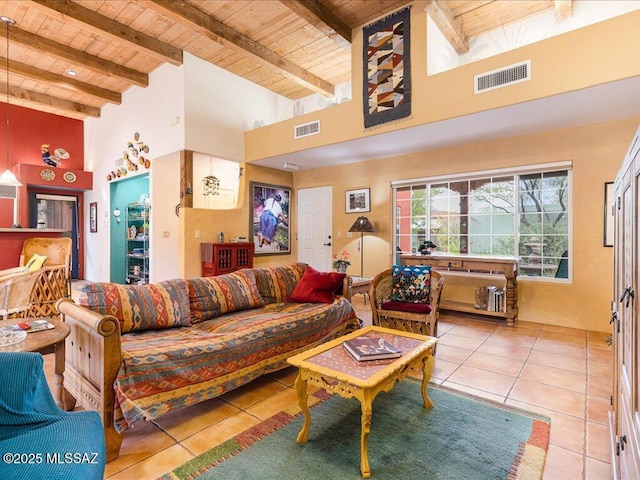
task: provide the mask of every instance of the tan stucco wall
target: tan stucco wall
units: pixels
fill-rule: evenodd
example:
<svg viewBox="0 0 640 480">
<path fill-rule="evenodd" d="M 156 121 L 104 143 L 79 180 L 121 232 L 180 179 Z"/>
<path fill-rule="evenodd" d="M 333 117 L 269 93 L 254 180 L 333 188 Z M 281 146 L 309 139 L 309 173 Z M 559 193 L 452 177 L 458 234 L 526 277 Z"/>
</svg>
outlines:
<svg viewBox="0 0 640 480">
<path fill-rule="evenodd" d="M 396 180 L 569 160 L 573 161 L 572 230 L 572 282 L 566 284 L 521 279 L 519 286 L 520 320 L 609 332 L 613 251 L 603 246 L 604 183 L 614 179 L 640 119 L 636 118 L 601 124 L 470 144 L 337 167 L 290 173 L 246 165 L 243 202 L 247 201 L 249 180 L 293 186 L 291 209 L 291 255 L 256 258 L 256 265 L 278 265 L 290 263 L 297 258 L 295 189 L 329 185 L 333 186 L 333 229 L 334 251 L 348 250 L 351 254 L 352 271 L 359 272 L 358 235 L 348 239 L 347 231 L 358 215 L 344 213 L 344 190 L 367 187 L 371 189 L 371 212 L 366 214 L 378 231 L 365 236 L 365 275 L 370 276 L 392 265 L 391 238 L 391 181 Z M 640 57 L 640 12 L 634 12 L 433 76 L 426 77 L 426 18 L 421 8 L 412 8 L 412 53 L 413 113 L 411 119 L 363 133 L 360 81 L 362 37 L 359 27 L 353 30 L 353 101 L 245 133 L 245 150 L 247 162 L 272 156 L 350 140 L 466 115 L 640 75 L 640 63 L 627 60 Z M 227 212 L 190 209 L 181 212 L 181 270 L 186 277 L 200 274 L 199 242 L 215 242 L 221 229 L 227 237 L 248 234 L 249 206 L 245 203 Z M 518 62 L 531 58 L 533 75 L 530 81 L 481 95 L 473 95 L 473 75 Z M 449 278 L 444 291 L 445 298 L 470 300 L 475 282 Z M 321 134 L 294 141 L 292 137 L 293 125 L 321 119 Z M 202 231 L 199 239 L 194 238 L 194 230 Z"/>
<path fill-rule="evenodd" d="M 179 269 L 181 277 L 187 278 L 201 275 L 200 243 L 214 243 L 218 241 L 218 232 L 223 231 L 227 242 L 233 237 L 244 236 L 249 237 L 250 212 L 249 189 L 250 182 L 255 181 L 263 183 L 293 187 L 293 177 L 292 173 L 251 165 L 244 165 L 244 169 L 240 184 L 237 208 L 228 210 L 216 210 L 189 208 L 180 208 L 179 223 L 180 240 L 179 245 L 180 251 L 179 255 L 180 263 Z M 293 262 L 296 257 L 294 251 L 293 254 L 256 256 L 254 260 L 254 266 L 262 266 L 285 265 Z M 295 236 L 295 202 L 292 198 L 290 213 L 290 225 L 292 236 Z M 196 230 L 201 236 L 196 237 Z"/>
<path fill-rule="evenodd" d="M 344 190 L 367 187 L 371 189 L 371 212 L 366 214 L 376 228 L 376 233 L 366 234 L 364 272 L 369 277 L 393 264 L 391 248 L 391 181 L 482 170 L 571 160 L 573 164 L 572 217 L 573 240 L 570 247 L 573 253 L 573 277 L 571 285 L 521 279 L 519 283 L 520 320 L 602 331 L 609 331 L 610 308 L 613 268 L 613 249 L 603 247 L 604 182 L 613 181 L 640 120 L 635 118 L 582 127 L 465 145 L 336 167 L 297 172 L 293 175 L 295 189 L 333 185 L 334 251 L 348 250 L 351 254 L 352 272 L 360 272 L 358 237 L 346 238 L 346 232 L 358 215 L 344 213 Z M 444 291 L 445 298 L 472 301 L 474 282 L 449 278 Z"/>
<path fill-rule="evenodd" d="M 573 31 L 431 76 L 426 76 L 426 13 L 414 4 L 411 17 L 411 51 L 412 117 L 401 122 L 363 132 L 362 93 L 362 28 L 354 28 L 352 43 L 352 101 L 261 128 L 245 132 L 245 160 L 249 162 L 273 156 L 366 137 L 396 130 L 440 121 L 551 96 L 640 75 L 640 44 L 640 10 Z M 510 65 L 527 59 L 531 60 L 532 77 L 529 81 L 478 95 L 474 94 L 474 75 Z M 320 134 L 293 140 L 294 126 L 319 119 L 322 128 Z"/>
</svg>

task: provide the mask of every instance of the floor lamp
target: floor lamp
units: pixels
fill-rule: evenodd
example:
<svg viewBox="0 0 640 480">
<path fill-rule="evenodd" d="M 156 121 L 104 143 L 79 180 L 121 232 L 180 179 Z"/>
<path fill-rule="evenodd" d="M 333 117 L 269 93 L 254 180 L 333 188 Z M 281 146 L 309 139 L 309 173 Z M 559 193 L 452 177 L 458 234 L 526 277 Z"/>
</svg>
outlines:
<svg viewBox="0 0 640 480">
<path fill-rule="evenodd" d="M 363 278 L 363 236 L 365 232 L 375 232 L 375 229 L 367 217 L 361 215 L 350 228 L 348 231 L 351 232 L 360 232 L 361 234 L 360 248 L 361 264 L 361 271 L 360 278 Z"/>
</svg>

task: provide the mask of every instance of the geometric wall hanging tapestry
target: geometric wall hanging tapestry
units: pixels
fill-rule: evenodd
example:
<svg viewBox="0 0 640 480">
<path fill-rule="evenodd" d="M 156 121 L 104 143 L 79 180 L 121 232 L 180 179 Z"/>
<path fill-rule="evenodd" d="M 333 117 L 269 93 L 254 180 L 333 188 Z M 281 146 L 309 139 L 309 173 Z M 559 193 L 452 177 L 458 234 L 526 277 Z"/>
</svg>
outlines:
<svg viewBox="0 0 640 480">
<path fill-rule="evenodd" d="M 405 8 L 363 28 L 363 97 L 364 127 L 368 128 L 405 118 L 411 115 L 410 41 L 410 8 Z"/>
</svg>

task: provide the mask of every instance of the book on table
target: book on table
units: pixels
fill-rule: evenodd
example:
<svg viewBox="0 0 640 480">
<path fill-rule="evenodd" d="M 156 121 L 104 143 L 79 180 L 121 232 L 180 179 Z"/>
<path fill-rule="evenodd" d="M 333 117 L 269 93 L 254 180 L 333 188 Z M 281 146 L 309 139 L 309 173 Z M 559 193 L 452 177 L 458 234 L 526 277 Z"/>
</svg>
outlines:
<svg viewBox="0 0 640 480">
<path fill-rule="evenodd" d="M 49 330 L 55 328 L 55 326 L 46 320 L 28 320 L 24 321 L 19 321 L 18 323 L 4 326 L 0 327 L 0 331 L 15 331 L 20 330 L 28 332 L 26 333 L 31 333 L 45 330 Z"/>
<path fill-rule="evenodd" d="M 358 337 L 353 339 L 344 341 L 343 345 L 346 351 L 354 357 L 358 361 L 377 360 L 398 358 L 402 355 L 401 351 L 381 338 L 377 337 Z"/>
</svg>

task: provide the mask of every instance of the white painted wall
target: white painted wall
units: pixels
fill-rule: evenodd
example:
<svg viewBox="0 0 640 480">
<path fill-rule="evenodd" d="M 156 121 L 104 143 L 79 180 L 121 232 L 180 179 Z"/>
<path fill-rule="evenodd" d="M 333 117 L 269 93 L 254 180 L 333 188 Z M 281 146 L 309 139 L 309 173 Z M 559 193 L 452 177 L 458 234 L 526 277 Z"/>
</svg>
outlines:
<svg viewBox="0 0 640 480">
<path fill-rule="evenodd" d="M 573 5 L 573 16 L 568 20 L 561 22 L 556 21 L 553 9 L 480 35 L 472 39 L 469 43 L 469 51 L 459 56 L 428 17 L 427 38 L 427 74 L 432 75 L 466 64 L 483 59 L 561 34 L 640 9 L 640 0 L 574 0 Z"/>
<path fill-rule="evenodd" d="M 179 217 L 175 214 L 175 210 L 180 201 L 180 176 L 175 173 L 180 171 L 180 151 L 156 159 L 153 168 L 153 179 L 150 183 L 151 221 L 150 268 L 150 281 L 155 282 L 179 277 L 178 259 L 177 254 L 179 247 Z"/>
<path fill-rule="evenodd" d="M 93 281 L 109 281 L 110 250 L 109 225 L 111 220 L 108 173 L 115 170 L 135 132 L 139 132 L 140 138 L 150 149 L 151 168 L 149 172 L 151 207 L 151 282 L 178 277 L 178 218 L 174 212 L 179 200 L 179 160 L 182 149 L 197 152 L 194 156 L 194 201 L 197 208 L 234 208 L 237 202 L 239 163 L 244 161 L 244 132 L 253 128 L 255 122 L 274 123 L 291 117 L 293 102 L 266 89 L 185 53 L 182 66 L 165 65 L 150 74 L 148 88 L 133 87 L 122 95 L 122 105 L 108 105 L 103 108 L 99 119 L 89 119 L 84 122 L 85 144 L 85 169 L 94 173 L 93 190 L 85 194 L 86 279 Z M 204 198 L 200 181 L 210 170 L 210 159 L 214 160 L 225 189 L 232 193 L 214 201 Z M 98 204 L 98 233 L 88 232 L 88 206 L 92 201 Z M 148 171 L 141 167 L 137 172 L 127 173 L 127 178 Z"/>
<path fill-rule="evenodd" d="M 244 132 L 253 128 L 257 121 L 268 125 L 291 117 L 293 102 L 273 93 L 266 89 L 191 55 L 185 53 L 183 61 L 187 73 L 185 81 L 185 108 L 186 126 L 185 149 L 213 155 L 219 158 L 240 162 L 244 162 Z"/>
<path fill-rule="evenodd" d="M 87 119 L 84 123 L 85 169 L 94 173 L 93 190 L 86 193 L 84 209 L 85 215 L 85 275 L 86 279 L 94 281 L 109 281 L 110 250 L 109 223 L 113 218 L 110 214 L 109 183 L 106 178 L 108 173 L 116 169 L 116 164 L 127 148 L 127 142 L 132 141 L 135 132 L 139 132 L 141 140 L 150 148 L 149 155 L 152 165 L 150 171 L 150 184 L 155 191 L 163 191 L 162 182 L 174 180 L 176 175 L 164 176 L 155 174 L 156 158 L 181 150 L 184 144 L 184 100 L 182 95 L 175 93 L 184 90 L 184 68 L 166 64 L 149 75 L 149 84 L 147 88 L 133 87 L 122 94 L 122 105 L 108 105 L 102 108 L 101 117 L 97 119 Z M 90 202 L 98 202 L 98 233 L 89 233 L 88 206 Z M 136 174 L 146 173 L 143 166 Z M 176 125 L 171 125 L 177 117 L 180 122 Z M 128 179 L 136 173 L 127 173 Z"/>
<path fill-rule="evenodd" d="M 240 164 L 232 161 L 220 159 L 209 155 L 205 155 L 198 153 L 194 153 L 193 160 L 193 207 L 205 209 L 232 209 L 237 207 L 239 187 L 240 183 Z M 203 179 L 211 174 L 220 180 L 218 195 L 204 195 L 204 184 Z"/>
</svg>

